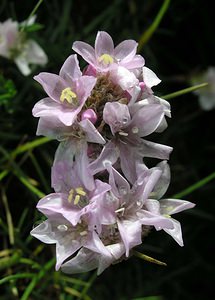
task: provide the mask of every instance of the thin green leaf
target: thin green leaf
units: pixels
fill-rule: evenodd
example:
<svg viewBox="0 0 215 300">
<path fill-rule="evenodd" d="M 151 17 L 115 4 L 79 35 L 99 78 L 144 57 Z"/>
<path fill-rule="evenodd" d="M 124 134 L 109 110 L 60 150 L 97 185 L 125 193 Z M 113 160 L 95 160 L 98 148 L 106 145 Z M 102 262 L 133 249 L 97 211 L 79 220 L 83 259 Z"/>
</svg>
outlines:
<svg viewBox="0 0 215 300">
<path fill-rule="evenodd" d="M 50 260 L 42 267 L 42 268 L 38 274 L 34 275 L 33 279 L 32 280 L 25 290 L 23 294 L 20 299 L 21 300 L 25 300 L 29 299 L 29 297 L 36 285 L 43 277 L 47 275 L 48 271 L 52 268 L 55 263 L 55 259 L 54 258 Z"/>
<path fill-rule="evenodd" d="M 174 195 L 173 194 L 173 198 L 183 198 L 183 197 L 188 195 L 192 193 L 194 191 L 202 187 L 212 180 L 215 179 L 215 172 L 213 172 L 213 173 L 206 177 L 194 184 L 190 186 L 184 190 Z"/>
<path fill-rule="evenodd" d="M 166 263 L 153 258 L 149 256 L 139 252 L 135 250 L 132 251 L 133 255 L 135 255 L 137 257 L 147 261 L 153 263 L 164 266 L 168 266 L 167 265 Z"/>
<path fill-rule="evenodd" d="M 4 277 L 4 278 L 0 280 L 0 285 L 12 280 L 16 280 L 18 279 L 25 278 L 23 279 L 31 278 L 35 275 L 31 273 L 21 273 L 19 274 L 10 275 L 6 277 Z"/>
<path fill-rule="evenodd" d="M 144 32 L 140 38 L 139 42 L 138 51 L 141 51 L 143 47 L 148 41 L 152 36 L 154 32 L 155 32 L 161 21 L 170 4 L 170 0 L 164 0 L 164 1 L 158 13 L 153 22 L 147 30 L 145 31 Z"/>
<path fill-rule="evenodd" d="M 5 208 L 7 224 L 8 226 L 8 232 L 10 244 L 13 245 L 14 243 L 14 229 L 12 217 L 9 206 L 6 193 L 5 194 L 5 190 L 2 186 L 2 200 Z"/>
<path fill-rule="evenodd" d="M 197 85 L 187 88 L 183 89 L 179 91 L 175 92 L 162 96 L 161 97 L 166 100 L 168 100 L 182 95 L 185 94 L 192 92 L 198 89 L 206 87 L 209 84 L 207 83 L 203 83 L 198 85 Z"/>
</svg>

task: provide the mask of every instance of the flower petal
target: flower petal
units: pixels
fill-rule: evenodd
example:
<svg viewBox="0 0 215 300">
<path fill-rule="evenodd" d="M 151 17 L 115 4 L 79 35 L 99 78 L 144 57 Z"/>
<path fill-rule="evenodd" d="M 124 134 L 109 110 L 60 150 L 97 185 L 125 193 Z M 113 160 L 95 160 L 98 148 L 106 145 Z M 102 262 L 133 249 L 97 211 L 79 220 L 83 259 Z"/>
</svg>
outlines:
<svg viewBox="0 0 215 300">
<path fill-rule="evenodd" d="M 117 45 L 117 46 L 114 50 L 114 57 L 118 60 L 123 61 L 121 62 L 126 62 L 132 60 L 132 59 L 135 55 L 137 50 L 137 46 L 138 46 L 137 42 L 133 40 L 126 40 Z"/>
<path fill-rule="evenodd" d="M 36 76 L 34 76 L 34 79 L 42 85 L 45 91 L 48 95 L 51 98 L 55 101 L 57 102 L 61 102 L 60 101 L 61 94 L 64 89 L 68 87 L 64 79 L 59 76 L 55 74 L 43 72 Z"/>
<path fill-rule="evenodd" d="M 158 202 L 160 202 L 161 210 L 161 214 L 166 214 L 170 215 L 186 210 L 194 207 L 196 205 L 193 203 L 188 201 L 175 199 L 163 199 Z"/>
<path fill-rule="evenodd" d="M 96 61 L 95 52 L 94 48 L 90 45 L 84 42 L 80 41 L 77 41 L 73 43 L 72 49 L 80 55 L 82 56 L 85 61 L 92 65 L 95 65 Z"/>
<path fill-rule="evenodd" d="M 108 54 L 111 56 L 113 55 L 114 47 L 113 41 L 111 37 L 107 32 L 103 31 L 99 31 L 97 34 L 95 42 L 95 53 L 97 58 L 104 54 Z"/>
<path fill-rule="evenodd" d="M 70 55 L 66 60 L 63 65 L 60 71 L 59 75 L 65 80 L 69 82 L 79 78 L 82 76 L 82 73 L 80 69 L 79 64 L 77 57 L 77 55 Z"/>
<path fill-rule="evenodd" d="M 143 67 L 142 72 L 143 76 L 143 80 L 147 87 L 151 88 L 152 87 L 158 85 L 161 81 L 154 72 L 150 69 L 146 67 Z"/>
</svg>

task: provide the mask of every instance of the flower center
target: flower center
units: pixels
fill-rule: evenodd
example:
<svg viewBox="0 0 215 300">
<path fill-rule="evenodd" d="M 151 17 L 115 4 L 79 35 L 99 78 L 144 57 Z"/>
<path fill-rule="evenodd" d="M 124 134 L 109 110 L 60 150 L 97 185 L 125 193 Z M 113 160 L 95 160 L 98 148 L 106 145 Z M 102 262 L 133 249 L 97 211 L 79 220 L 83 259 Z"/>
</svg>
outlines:
<svg viewBox="0 0 215 300">
<path fill-rule="evenodd" d="M 63 104 L 64 101 L 66 101 L 70 104 L 72 104 L 76 106 L 78 103 L 77 93 L 76 95 L 75 91 L 74 93 L 70 87 L 66 87 L 68 88 L 63 89 L 61 93 L 60 100 Z"/>
<path fill-rule="evenodd" d="M 114 61 L 113 57 L 108 54 L 102 54 L 98 59 L 99 62 L 101 63 L 101 62 L 105 65 L 107 66 L 108 65 L 112 64 Z"/>
<path fill-rule="evenodd" d="M 86 194 L 86 193 L 83 189 L 82 187 L 78 187 L 74 189 L 71 189 L 69 192 L 68 201 L 69 203 L 73 202 L 74 204 L 75 205 L 84 206 L 88 203 L 85 202 L 87 202 L 85 198 Z"/>
</svg>

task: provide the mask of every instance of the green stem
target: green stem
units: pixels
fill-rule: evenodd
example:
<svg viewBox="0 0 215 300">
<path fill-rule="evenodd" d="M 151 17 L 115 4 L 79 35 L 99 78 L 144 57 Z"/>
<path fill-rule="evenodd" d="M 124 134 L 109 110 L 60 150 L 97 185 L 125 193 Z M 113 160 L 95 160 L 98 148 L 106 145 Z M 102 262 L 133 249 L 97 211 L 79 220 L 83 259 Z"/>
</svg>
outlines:
<svg viewBox="0 0 215 300">
<path fill-rule="evenodd" d="M 42 4 L 43 0 L 39 0 L 38 2 L 33 9 L 27 19 L 25 25 L 21 28 L 20 32 L 23 32 L 29 19 L 35 14 L 41 4 Z"/>
<path fill-rule="evenodd" d="M 159 265 L 166 266 L 168 265 L 164 262 L 158 260 L 146 255 L 135 250 L 132 251 L 133 255 L 135 255 L 137 257 L 152 263 L 158 264 Z"/>
<path fill-rule="evenodd" d="M 5 208 L 7 224 L 8 226 L 8 232 L 10 244 L 13 245 L 15 240 L 14 237 L 14 229 L 12 217 L 9 206 L 7 198 L 7 196 L 3 187 L 2 188 L 2 200 Z"/>
<path fill-rule="evenodd" d="M 29 299 L 29 297 L 36 285 L 46 274 L 47 276 L 47 272 L 52 268 L 55 263 L 55 259 L 52 259 L 45 264 L 45 266 L 41 269 L 39 273 L 35 275 L 30 283 L 25 290 L 20 300 L 25 300 Z"/>
<path fill-rule="evenodd" d="M 10 275 L 0 280 L 0 285 L 5 283 L 11 280 L 19 279 L 24 278 L 24 279 L 29 278 L 31 278 L 35 275 L 31 273 L 22 273 L 20 274 L 16 274 Z"/>
<path fill-rule="evenodd" d="M 183 89 L 179 91 L 175 92 L 162 96 L 160 97 L 166 100 L 168 100 L 182 95 L 196 90 L 200 88 L 203 88 L 209 84 L 207 83 L 203 83 L 198 85 L 197 85 L 187 88 Z"/>
<path fill-rule="evenodd" d="M 139 42 L 138 51 L 141 51 L 143 47 L 148 41 L 151 37 L 159 25 L 162 19 L 170 4 L 170 0 L 164 0 L 164 1 L 158 13 L 150 27 L 145 31 L 144 32 L 140 38 Z"/>
<path fill-rule="evenodd" d="M 190 194 L 194 191 L 200 188 L 212 180 L 215 179 L 215 172 L 213 172 L 213 173 L 206 177 L 194 184 L 190 186 L 184 190 L 174 195 L 173 194 L 173 198 L 181 198 Z"/>
</svg>

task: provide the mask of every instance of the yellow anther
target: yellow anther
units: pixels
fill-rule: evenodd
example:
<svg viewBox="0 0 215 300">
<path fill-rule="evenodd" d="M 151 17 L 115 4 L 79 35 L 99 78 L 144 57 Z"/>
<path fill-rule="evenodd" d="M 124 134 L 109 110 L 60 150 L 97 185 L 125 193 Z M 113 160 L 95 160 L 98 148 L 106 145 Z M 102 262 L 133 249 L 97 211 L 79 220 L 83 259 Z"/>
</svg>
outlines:
<svg viewBox="0 0 215 300">
<path fill-rule="evenodd" d="M 100 56 L 98 60 L 100 62 L 104 63 L 104 65 L 108 65 L 113 63 L 114 61 L 113 57 L 108 54 L 104 54 Z"/>
<path fill-rule="evenodd" d="M 87 235 L 87 231 L 84 231 L 80 232 L 80 235 L 83 236 Z"/>
<path fill-rule="evenodd" d="M 167 214 L 162 215 L 167 218 L 171 218 L 171 216 Z"/>
<path fill-rule="evenodd" d="M 70 204 L 72 202 L 74 194 L 74 190 L 72 188 L 69 192 L 68 201 Z"/>
<path fill-rule="evenodd" d="M 79 203 L 80 199 L 80 195 L 76 195 L 74 200 L 74 204 L 77 205 Z"/>
<path fill-rule="evenodd" d="M 62 90 L 60 98 L 61 103 L 62 102 L 66 101 L 71 104 L 77 105 L 78 100 L 77 97 L 76 93 L 72 91 L 73 90 L 69 87 L 65 88 L 64 90 Z"/>
<path fill-rule="evenodd" d="M 82 196 L 86 196 L 86 192 L 84 191 L 82 187 L 79 187 L 74 190 L 78 193 L 76 194 L 78 194 Z"/>
</svg>

